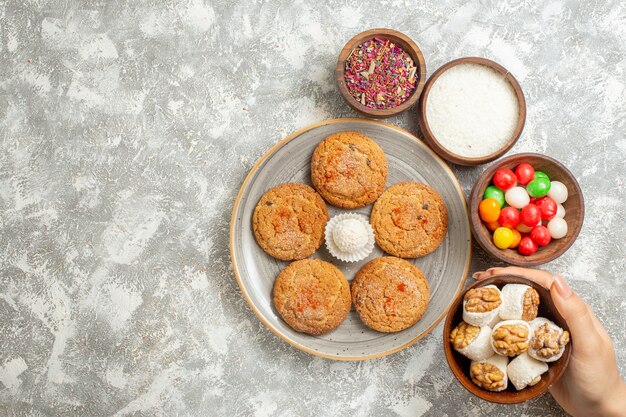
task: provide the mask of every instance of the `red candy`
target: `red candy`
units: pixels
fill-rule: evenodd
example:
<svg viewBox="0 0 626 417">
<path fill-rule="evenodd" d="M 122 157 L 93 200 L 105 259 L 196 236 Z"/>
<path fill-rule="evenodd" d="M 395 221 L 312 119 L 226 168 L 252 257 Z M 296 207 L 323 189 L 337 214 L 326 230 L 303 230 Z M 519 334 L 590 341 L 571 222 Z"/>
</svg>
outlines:
<svg viewBox="0 0 626 417">
<path fill-rule="evenodd" d="M 507 206 L 501 210 L 499 215 L 498 222 L 501 226 L 506 227 L 512 229 L 516 228 L 520 222 L 520 215 L 519 211 L 515 208 L 510 206 Z"/>
<path fill-rule="evenodd" d="M 541 220 L 541 211 L 537 205 L 531 203 L 522 208 L 520 215 L 520 219 L 523 224 L 527 226 L 532 227 L 536 226 Z"/>
<path fill-rule="evenodd" d="M 549 244 L 551 240 L 551 235 L 547 227 L 541 225 L 538 226 L 534 227 L 531 231 L 530 235 L 531 239 L 541 246 L 545 246 Z"/>
<path fill-rule="evenodd" d="M 549 220 L 553 218 L 556 214 L 558 207 L 556 202 L 552 198 L 545 196 L 537 199 L 535 203 L 539 208 L 541 212 L 541 220 Z"/>
<path fill-rule="evenodd" d="M 522 185 L 526 185 L 533 180 L 535 171 L 531 165 L 527 163 L 522 163 L 516 167 L 515 172 L 516 177 L 518 182 Z"/>
<path fill-rule="evenodd" d="M 509 169 L 499 169 L 494 173 L 493 181 L 494 185 L 502 190 L 507 190 L 513 187 L 517 184 L 517 179 L 515 174 Z"/>
<path fill-rule="evenodd" d="M 519 244 L 518 249 L 519 253 L 526 256 L 534 254 L 538 249 L 538 245 L 537 244 L 532 238 L 528 236 L 523 236 Z"/>
</svg>

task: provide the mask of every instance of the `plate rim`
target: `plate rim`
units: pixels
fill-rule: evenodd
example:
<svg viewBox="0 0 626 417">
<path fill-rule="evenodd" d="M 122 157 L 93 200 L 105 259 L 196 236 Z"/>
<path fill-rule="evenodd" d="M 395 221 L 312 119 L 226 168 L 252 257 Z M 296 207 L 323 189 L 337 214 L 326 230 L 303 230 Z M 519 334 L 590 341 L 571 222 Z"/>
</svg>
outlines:
<svg viewBox="0 0 626 417">
<path fill-rule="evenodd" d="M 430 333 L 447 315 L 451 306 L 462 290 L 468 275 L 472 257 L 472 236 L 469 223 L 467 199 L 457 177 L 446 162 L 415 135 L 407 130 L 385 122 L 370 119 L 350 117 L 351 118 L 337 118 L 320 121 L 297 130 L 276 143 L 259 158 L 249 171 L 241 185 L 233 205 L 229 230 L 229 248 L 232 268 L 240 290 L 251 309 L 259 320 L 270 330 L 283 341 L 296 348 L 312 355 L 329 359 L 343 361 L 362 361 L 387 356 L 402 350 L 416 343 Z M 413 140 L 438 160 L 451 177 L 456 188 L 464 203 L 466 218 L 466 227 L 469 238 L 468 243 L 469 254 L 465 263 L 464 273 L 459 282 L 455 293 L 441 315 L 434 322 L 431 326 L 411 340 L 401 345 L 379 353 L 362 356 L 340 356 L 317 351 L 288 338 L 270 324 L 255 306 L 245 288 L 237 268 L 236 257 L 234 247 L 234 227 L 242 195 L 251 178 L 256 172 L 261 164 L 285 144 L 304 133 L 321 126 L 346 122 L 354 122 L 381 125 L 399 132 Z"/>
</svg>

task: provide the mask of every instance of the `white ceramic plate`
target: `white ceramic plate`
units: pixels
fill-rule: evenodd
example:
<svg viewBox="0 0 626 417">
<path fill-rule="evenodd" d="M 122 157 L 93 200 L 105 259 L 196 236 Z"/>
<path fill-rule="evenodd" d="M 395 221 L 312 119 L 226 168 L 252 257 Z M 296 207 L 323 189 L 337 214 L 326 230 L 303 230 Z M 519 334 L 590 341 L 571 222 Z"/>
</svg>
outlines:
<svg viewBox="0 0 626 417">
<path fill-rule="evenodd" d="M 471 252 L 470 231 L 464 194 L 455 176 L 446 164 L 422 142 L 407 131 L 385 123 L 363 119 L 337 119 L 319 123 L 300 130 L 278 143 L 257 162 L 246 178 L 236 200 L 231 221 L 230 246 L 233 267 L 241 290 L 254 312 L 265 325 L 286 342 L 309 353 L 333 359 L 358 360 L 383 356 L 400 350 L 414 343 L 433 329 L 445 315 L 450 305 L 461 289 L 469 267 Z M 310 185 L 310 158 L 317 144 L 329 135 L 342 131 L 358 131 L 368 136 L 379 144 L 388 158 L 388 186 L 403 181 L 416 181 L 425 183 L 436 189 L 444 199 L 449 213 L 449 228 L 445 240 L 436 251 L 424 257 L 410 260 L 423 270 L 430 285 L 431 297 L 429 306 L 421 320 L 410 328 L 398 333 L 379 333 L 364 326 L 355 311 L 351 310 L 346 320 L 335 330 L 321 336 L 312 336 L 295 332 L 279 317 L 272 304 L 272 290 L 275 277 L 288 263 L 271 258 L 256 243 L 252 227 L 252 214 L 258 201 L 266 190 L 283 182 L 302 182 Z M 311 257 L 319 257 L 338 266 L 349 281 L 366 261 L 385 255 L 378 246 L 369 257 L 361 262 L 350 264 L 331 258 L 324 245 Z M 346 210 L 328 205 L 330 217 Z M 354 211 L 370 216 L 372 205 Z"/>
</svg>

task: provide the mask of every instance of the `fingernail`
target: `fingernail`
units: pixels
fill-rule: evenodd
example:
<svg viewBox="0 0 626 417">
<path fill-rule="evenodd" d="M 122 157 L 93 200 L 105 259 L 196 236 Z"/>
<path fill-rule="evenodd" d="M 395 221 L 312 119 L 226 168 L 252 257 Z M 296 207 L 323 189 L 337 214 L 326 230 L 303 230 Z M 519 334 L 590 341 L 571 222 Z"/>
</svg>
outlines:
<svg viewBox="0 0 626 417">
<path fill-rule="evenodd" d="M 554 284 L 556 287 L 557 292 L 561 297 L 565 299 L 569 298 L 572 294 L 573 293 L 571 289 L 564 278 L 563 277 L 559 275 L 555 275 L 554 278 Z"/>
<path fill-rule="evenodd" d="M 475 279 L 477 279 L 481 272 L 479 271 L 478 271 L 474 273 L 473 272 L 472 277 Z"/>
</svg>

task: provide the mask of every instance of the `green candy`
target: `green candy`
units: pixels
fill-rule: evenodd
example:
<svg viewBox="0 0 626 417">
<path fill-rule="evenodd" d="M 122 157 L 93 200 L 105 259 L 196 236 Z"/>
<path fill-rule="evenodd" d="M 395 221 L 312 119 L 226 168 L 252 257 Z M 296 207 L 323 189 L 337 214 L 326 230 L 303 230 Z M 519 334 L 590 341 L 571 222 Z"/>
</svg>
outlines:
<svg viewBox="0 0 626 417">
<path fill-rule="evenodd" d="M 551 184 L 549 179 L 540 177 L 539 178 L 535 176 L 535 179 L 530 182 L 526 187 L 527 192 L 531 197 L 536 198 L 542 197 L 547 195 L 550 190 Z"/>
<path fill-rule="evenodd" d="M 484 193 L 484 199 L 486 199 L 491 198 L 496 200 L 501 208 L 503 208 L 506 203 L 505 200 L 505 196 L 503 191 L 497 187 L 493 185 L 487 187 Z"/>
<path fill-rule="evenodd" d="M 534 174 L 534 178 L 532 179 L 544 178 L 548 180 L 549 180 L 549 178 L 547 174 L 541 171 L 536 171 Z"/>
</svg>

